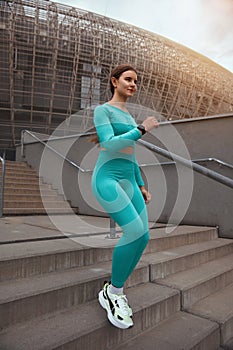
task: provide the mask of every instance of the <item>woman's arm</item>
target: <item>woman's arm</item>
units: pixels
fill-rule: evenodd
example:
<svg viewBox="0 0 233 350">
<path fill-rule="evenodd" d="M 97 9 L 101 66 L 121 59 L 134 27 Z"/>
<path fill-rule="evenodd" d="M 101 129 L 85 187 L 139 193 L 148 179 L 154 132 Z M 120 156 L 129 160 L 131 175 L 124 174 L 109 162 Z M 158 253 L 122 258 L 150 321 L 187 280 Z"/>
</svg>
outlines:
<svg viewBox="0 0 233 350">
<path fill-rule="evenodd" d="M 131 130 L 123 134 L 115 136 L 113 128 L 109 119 L 109 112 L 101 106 L 97 106 L 94 112 L 94 122 L 101 147 L 109 151 L 118 151 L 123 149 L 129 146 L 132 146 L 132 141 L 136 141 L 141 137 L 141 133 L 136 126 Z"/>
</svg>

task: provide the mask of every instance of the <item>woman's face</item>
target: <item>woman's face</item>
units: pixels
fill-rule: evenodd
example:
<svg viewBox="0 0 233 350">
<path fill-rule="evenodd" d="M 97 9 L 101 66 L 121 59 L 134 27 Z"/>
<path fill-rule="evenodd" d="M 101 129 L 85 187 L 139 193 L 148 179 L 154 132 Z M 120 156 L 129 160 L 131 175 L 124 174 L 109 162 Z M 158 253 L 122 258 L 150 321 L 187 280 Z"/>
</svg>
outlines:
<svg viewBox="0 0 233 350">
<path fill-rule="evenodd" d="M 126 99 L 129 97 L 133 96 L 137 89 L 137 75 L 134 71 L 130 70 L 123 72 L 121 75 L 118 79 L 114 78 L 112 78 L 112 82 L 115 89 L 115 93 L 113 94 L 117 94 L 123 98 Z"/>
</svg>

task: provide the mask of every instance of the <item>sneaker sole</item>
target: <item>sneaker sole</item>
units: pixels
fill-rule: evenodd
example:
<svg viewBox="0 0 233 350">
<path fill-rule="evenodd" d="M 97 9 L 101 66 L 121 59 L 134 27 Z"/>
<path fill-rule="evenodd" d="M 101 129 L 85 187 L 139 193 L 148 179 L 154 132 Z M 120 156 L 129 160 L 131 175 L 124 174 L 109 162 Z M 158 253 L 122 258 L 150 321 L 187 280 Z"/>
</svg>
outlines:
<svg viewBox="0 0 233 350">
<path fill-rule="evenodd" d="M 111 311 L 106 304 L 106 303 L 105 299 L 103 295 L 103 291 L 101 290 L 98 295 L 98 299 L 101 306 L 107 311 L 107 315 L 108 319 L 111 323 L 112 324 L 116 327 L 122 329 L 127 329 L 132 327 L 134 325 L 125 325 L 121 323 L 118 323 L 116 319 L 113 316 Z"/>
</svg>

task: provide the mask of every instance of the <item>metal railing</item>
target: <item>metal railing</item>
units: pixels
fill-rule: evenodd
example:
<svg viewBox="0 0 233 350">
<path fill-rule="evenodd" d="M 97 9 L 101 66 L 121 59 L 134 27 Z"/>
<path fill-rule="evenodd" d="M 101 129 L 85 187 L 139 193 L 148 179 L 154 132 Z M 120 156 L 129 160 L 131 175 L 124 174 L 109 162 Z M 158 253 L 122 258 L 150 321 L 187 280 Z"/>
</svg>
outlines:
<svg viewBox="0 0 233 350">
<path fill-rule="evenodd" d="M 229 178 L 196 163 L 200 162 L 209 161 L 213 161 L 223 166 L 233 169 L 232 165 L 215 158 L 208 158 L 193 160 L 189 160 L 182 157 L 178 155 L 168 151 L 148 142 L 140 139 L 138 142 L 139 143 L 148 149 L 165 157 L 173 161 L 169 162 L 149 164 L 150 165 L 157 165 L 174 164 L 177 162 L 189 168 L 190 168 L 199 173 L 213 179 L 218 182 L 229 187 L 233 188 L 233 179 Z M 22 131 L 28 134 L 38 142 L 39 142 L 52 151 L 60 157 L 65 161 L 76 168 L 83 173 L 88 172 L 92 172 L 92 169 L 84 169 L 74 162 L 70 160 L 45 142 L 40 139 L 32 133 L 26 130 Z M 114 220 L 110 219 L 110 235 L 107 237 L 112 239 L 117 238 L 116 233 L 116 226 Z M 22 140 L 22 147 L 21 151 L 23 156 L 24 143 Z M 83 134 L 83 136 L 90 135 L 94 133 L 89 133 L 87 134 Z M 139 166 L 148 166 L 148 164 L 143 164 Z M 60 139 L 58 137 L 54 139 Z M 75 135 L 71 136 L 74 137 Z"/>
<path fill-rule="evenodd" d="M 0 155 L 1 167 L 1 171 L 2 169 L 1 176 L 1 180 L 0 197 L 0 219 L 3 215 L 4 203 L 4 190 L 5 174 L 5 161 L 4 157 L 1 157 Z"/>
<path fill-rule="evenodd" d="M 54 148 L 48 145 L 47 142 L 43 141 L 35 135 L 29 131 L 28 130 L 24 130 L 22 131 L 21 142 L 21 156 L 24 157 L 24 134 L 26 133 L 28 134 L 38 142 L 42 144 L 48 149 L 49 149 L 65 161 L 69 163 L 72 166 L 78 169 L 79 170 L 83 173 L 89 172 L 93 172 L 92 171 L 91 169 L 84 169 L 74 162 L 69 159 L 65 156 L 59 152 Z M 50 140 L 57 140 L 62 138 L 57 137 Z M 77 135 L 73 135 L 72 137 L 76 136 Z"/>
<path fill-rule="evenodd" d="M 222 166 L 226 167 L 230 169 L 233 169 L 233 165 L 230 164 L 222 161 L 216 158 L 215 158 L 207 157 L 209 158 L 193 159 L 192 158 L 192 162 L 197 163 L 201 163 L 212 162 L 216 163 L 220 166 Z M 164 162 L 148 163 L 140 164 L 140 168 L 143 167 L 157 166 L 166 165 L 173 165 L 177 163 L 174 161 L 170 161 L 172 162 Z"/>
<path fill-rule="evenodd" d="M 233 165 L 230 164 L 220 160 L 216 158 L 211 158 L 212 157 L 208 158 L 205 158 L 193 160 L 193 162 L 197 163 L 206 162 L 214 162 L 221 166 L 227 167 L 231 169 L 233 169 Z"/>
<path fill-rule="evenodd" d="M 178 155 L 161 148 L 146 141 L 142 140 L 137 141 L 148 149 L 176 162 L 177 162 L 189 168 L 190 168 L 199 173 L 215 180 L 220 183 L 229 187 L 233 188 L 233 180 L 230 178 L 222 175 L 216 172 L 198 164 L 191 160 L 186 159 Z M 227 163 L 225 163 L 214 158 L 206 158 L 209 159 L 214 159 L 223 165 L 233 168 L 233 166 Z"/>
</svg>

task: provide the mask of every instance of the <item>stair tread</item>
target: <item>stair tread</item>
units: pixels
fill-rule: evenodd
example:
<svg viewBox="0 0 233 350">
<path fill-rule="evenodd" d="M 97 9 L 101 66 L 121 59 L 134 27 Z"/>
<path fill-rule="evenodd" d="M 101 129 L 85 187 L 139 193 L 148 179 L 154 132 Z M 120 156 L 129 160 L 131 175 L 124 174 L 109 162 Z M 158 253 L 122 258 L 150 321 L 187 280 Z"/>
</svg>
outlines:
<svg viewBox="0 0 233 350">
<path fill-rule="evenodd" d="M 44 189 L 42 190 L 45 190 L 49 189 L 56 190 L 52 188 L 51 184 L 45 183 L 40 183 L 40 185 L 37 181 L 35 184 L 31 183 L 27 184 L 21 183 L 17 184 L 16 182 L 12 183 L 13 182 L 7 182 L 9 183 L 5 183 L 4 189 L 9 190 L 13 190 L 15 188 L 25 188 L 25 186 L 27 186 L 26 188 L 38 190 Z"/>
<path fill-rule="evenodd" d="M 23 196 L 27 198 L 34 198 L 38 196 L 39 195 L 40 197 L 40 192 L 35 193 L 37 194 L 29 193 L 18 193 L 6 194 L 7 197 L 13 197 L 17 198 L 18 201 Z M 55 191 L 47 194 L 47 192 L 43 194 L 43 198 L 47 198 L 46 197 L 50 198 L 51 196 L 56 197 L 54 196 L 61 197 L 62 199 L 62 195 L 58 194 Z"/>
<path fill-rule="evenodd" d="M 66 252 L 75 251 L 79 249 L 89 249 L 82 246 L 76 242 L 68 238 L 65 238 L 61 240 L 55 240 L 57 239 L 45 241 L 25 242 L 20 243 L 19 245 L 15 245 L 10 243 L 8 244 L 0 245 L 0 261 L 8 261 L 33 257 L 41 256 L 45 256 L 58 253 L 57 254 Z M 63 235 L 58 231 L 48 229 L 52 236 L 58 236 Z"/>
<path fill-rule="evenodd" d="M 52 240 L 45 242 L 22 243 L 16 246 L 12 246 L 11 244 L 2 246 L 0 244 L 0 261 L 4 260 L 8 260 L 20 258 L 32 257 L 38 254 L 49 255 L 47 254 L 59 253 L 67 251 L 74 250 L 81 245 L 86 249 L 90 249 L 88 247 L 92 247 L 90 241 L 88 241 L 90 238 L 83 239 L 81 243 L 79 240 L 78 234 L 77 237 L 78 241 L 67 239 L 60 241 Z M 108 231 L 108 228 L 102 229 L 97 227 L 96 230 L 92 230 L 91 233 L 98 233 L 99 231 L 98 239 L 100 242 L 100 248 L 113 247 L 116 243 L 117 239 L 106 239 L 106 233 L 101 235 L 101 232 Z M 156 245 L 160 239 L 164 239 L 166 237 L 164 233 L 166 228 L 159 228 L 157 229 L 151 229 L 151 240 L 155 240 Z M 180 234 L 180 231 L 182 231 L 182 235 L 186 235 L 185 234 L 183 229 L 174 231 L 172 235 L 176 238 L 176 234 Z M 60 231 L 55 228 L 51 235 L 61 235 Z M 86 228 L 84 225 L 83 233 L 88 233 Z M 189 229 L 190 233 L 195 229 L 191 226 Z M 74 233 L 68 230 L 67 230 L 67 233 Z M 200 226 L 200 232 L 202 229 Z M 208 230 L 205 227 L 204 230 Z M 144 259 L 144 256 L 141 258 Z M 197 230 L 199 229 L 197 226 Z"/>
<path fill-rule="evenodd" d="M 157 283 L 165 284 L 174 288 L 178 288 L 181 290 L 186 290 L 193 287 L 200 283 L 202 283 L 213 278 L 222 274 L 225 272 L 233 270 L 233 254 L 228 254 L 228 255 L 217 259 L 213 261 L 202 264 L 199 266 L 180 272 L 164 277 L 166 278 L 156 280 Z"/>
<path fill-rule="evenodd" d="M 8 177 L 14 177 L 18 175 L 22 176 L 27 175 L 35 176 L 38 177 L 38 175 L 35 170 L 31 169 L 7 169 L 6 167 L 5 174 L 5 178 Z M 0 169 L 0 174 L 2 173 Z"/>
<path fill-rule="evenodd" d="M 212 341 L 219 339 L 218 334 L 218 325 L 208 320 L 199 318 L 199 317 L 182 312 L 177 312 L 177 313 L 153 328 L 113 349 L 116 350 L 140 350 L 144 349 L 149 350 L 179 350 L 183 349 L 187 350 L 192 349 L 200 343 L 201 343 L 202 339 L 215 332 L 215 336 Z M 210 347 L 207 349 L 217 349 L 217 347 L 215 348 Z"/>
<path fill-rule="evenodd" d="M 154 231 L 152 226 L 150 229 L 151 236 L 155 234 L 157 238 L 161 237 L 165 238 L 164 237 L 170 238 L 174 236 L 176 237 L 180 235 L 186 235 L 192 233 L 194 233 L 207 232 L 211 230 L 215 231 L 217 229 L 214 227 L 199 226 L 187 225 L 182 225 L 178 226 L 169 226 L 158 228 Z M 217 239 L 217 235 L 216 233 L 216 237 Z"/>
<path fill-rule="evenodd" d="M 15 199 L 4 199 L 4 204 L 15 203 L 13 202 L 22 203 L 27 203 L 28 200 L 28 203 L 42 203 L 42 199 L 41 196 L 31 195 L 23 194 L 25 195 L 14 195 Z M 43 195 L 43 202 L 49 203 L 53 203 L 54 201 L 54 199 L 56 199 L 56 203 L 58 200 L 60 204 L 60 202 L 68 203 L 61 197 L 58 196 L 60 195 Z M 52 197 L 56 197 L 56 198 L 50 198 Z"/>
<path fill-rule="evenodd" d="M 168 261 L 176 259 L 187 256 L 191 254 L 194 254 L 209 250 L 215 248 L 233 245 L 233 239 L 228 239 L 218 238 L 208 241 L 201 242 L 199 243 L 195 243 L 188 245 L 181 246 L 169 249 L 154 253 L 149 253 L 143 256 L 142 259 L 143 261 L 150 262 L 150 264 L 162 263 Z"/>
<path fill-rule="evenodd" d="M 106 278 L 110 275 L 111 269 L 111 262 L 102 262 L 94 265 L 79 267 L 50 273 L 17 280 L 6 281 L 0 283 L 0 304 L 24 298 L 29 296 L 47 292 L 52 290 L 57 289 L 63 288 L 92 280 L 98 279 L 106 276 Z M 144 263 L 139 263 L 139 266 L 148 266 Z"/>
<path fill-rule="evenodd" d="M 228 320 L 232 318 L 233 320 L 233 283 L 227 286 L 223 289 L 217 292 L 212 294 L 205 298 L 199 301 L 187 309 L 190 312 L 199 316 L 201 316 L 220 323 L 224 323 Z"/>
<path fill-rule="evenodd" d="M 109 324 L 106 317 L 106 313 L 100 306 L 96 300 L 80 305 L 64 311 L 52 314 L 4 329 L 0 334 L 0 345 L 4 346 L 5 350 L 13 350 L 16 343 L 17 345 L 17 350 L 25 350 L 32 349 L 36 350 L 45 349 L 52 349 L 82 336 L 87 335 L 91 332 L 99 331 L 102 328 L 106 329 L 106 332 L 123 332 Z M 164 286 L 160 286 L 150 283 L 146 283 L 127 289 L 127 296 L 132 307 L 135 315 L 140 311 L 174 296 L 178 296 L 178 292 Z M 99 343 L 92 339 L 95 344 L 95 349 L 98 349 Z M 133 326 L 132 333 L 134 328 Z"/>
<path fill-rule="evenodd" d="M 76 210 L 72 208 L 73 209 L 65 208 L 60 208 L 62 207 L 56 208 L 57 207 L 51 208 L 53 207 L 49 208 L 46 209 L 41 206 L 42 207 L 37 207 L 33 208 L 29 207 L 17 208 L 6 208 L 3 210 L 3 214 L 6 215 L 43 215 L 54 215 L 58 214 L 63 215 L 70 215 L 71 212 L 76 212 Z"/>
</svg>

